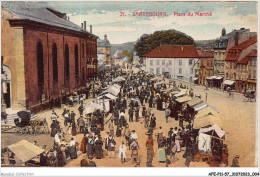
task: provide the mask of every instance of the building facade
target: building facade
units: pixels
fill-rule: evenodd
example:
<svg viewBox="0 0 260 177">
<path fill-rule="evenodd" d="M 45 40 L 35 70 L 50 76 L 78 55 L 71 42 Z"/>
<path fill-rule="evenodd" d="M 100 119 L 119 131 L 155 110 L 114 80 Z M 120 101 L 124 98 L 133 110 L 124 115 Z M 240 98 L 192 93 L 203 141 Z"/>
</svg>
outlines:
<svg viewBox="0 0 260 177">
<path fill-rule="evenodd" d="M 257 70 L 257 50 L 253 50 L 248 56 L 248 67 L 247 65 L 248 72 L 247 85 L 247 89 L 250 90 L 257 91 L 257 73 L 258 75 Z"/>
<path fill-rule="evenodd" d="M 214 65 L 214 73 L 213 71 L 214 76 L 226 77 L 225 76 L 225 60 L 227 51 L 234 46 L 239 44 L 243 42 L 248 39 L 251 35 L 250 30 L 248 29 L 242 28 L 239 30 L 234 30 L 231 32 L 227 34 L 225 28 L 223 28 L 222 31 L 221 37 L 217 39 L 216 39 L 214 47 L 214 61 L 213 59 Z"/>
<path fill-rule="evenodd" d="M 206 78 L 213 75 L 213 65 L 214 51 L 212 50 L 203 50 L 199 53 L 201 53 L 199 60 L 199 69 L 198 84 L 202 85 L 206 85 Z"/>
<path fill-rule="evenodd" d="M 67 20 L 66 14 L 48 8 L 37 3 L 19 2 L 2 2 L 1 30 L 2 40 L 2 63 L 6 70 L 9 70 L 11 77 L 9 83 L 9 88 L 10 100 L 4 100 L 10 102 L 10 106 L 14 109 L 24 109 L 58 97 L 64 92 L 71 92 L 82 87 L 86 86 L 86 82 L 88 78 L 96 74 L 97 70 L 97 37 Z"/>
<path fill-rule="evenodd" d="M 159 75 L 166 73 L 167 73 L 173 78 L 182 80 L 190 82 L 192 82 L 195 77 L 193 71 L 193 67 L 198 60 L 199 56 L 195 47 L 191 45 L 183 45 L 185 46 L 177 45 L 163 45 L 157 47 L 143 57 L 145 58 L 145 69 L 146 71 L 154 74 Z"/>
<path fill-rule="evenodd" d="M 107 65 L 111 64 L 111 45 L 108 39 L 107 40 L 107 36 L 105 33 L 104 38 L 104 40 L 98 39 L 98 50 L 103 53 L 105 54 L 105 64 L 109 64 Z"/>
<path fill-rule="evenodd" d="M 245 93 L 247 89 L 247 80 L 249 77 L 249 72 L 250 66 L 248 69 L 248 55 L 250 55 L 252 51 L 257 49 L 257 36 L 255 36 L 241 43 L 234 47 L 229 49 L 227 56 L 225 60 L 225 76 L 226 80 L 231 80 L 235 81 L 235 88 L 237 92 L 241 93 Z M 252 72 L 250 69 L 250 73 Z"/>
</svg>

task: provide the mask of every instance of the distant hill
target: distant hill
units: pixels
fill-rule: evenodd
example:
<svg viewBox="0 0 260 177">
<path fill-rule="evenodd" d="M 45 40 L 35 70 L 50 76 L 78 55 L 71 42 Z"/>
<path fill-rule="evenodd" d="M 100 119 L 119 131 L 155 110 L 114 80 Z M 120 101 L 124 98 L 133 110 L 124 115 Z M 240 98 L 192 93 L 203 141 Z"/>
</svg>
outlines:
<svg viewBox="0 0 260 177">
<path fill-rule="evenodd" d="M 134 43 L 136 42 L 126 42 L 128 43 L 118 44 L 112 44 L 111 47 L 111 54 L 114 55 L 117 49 L 118 50 L 124 50 L 133 51 L 134 47 Z"/>
</svg>

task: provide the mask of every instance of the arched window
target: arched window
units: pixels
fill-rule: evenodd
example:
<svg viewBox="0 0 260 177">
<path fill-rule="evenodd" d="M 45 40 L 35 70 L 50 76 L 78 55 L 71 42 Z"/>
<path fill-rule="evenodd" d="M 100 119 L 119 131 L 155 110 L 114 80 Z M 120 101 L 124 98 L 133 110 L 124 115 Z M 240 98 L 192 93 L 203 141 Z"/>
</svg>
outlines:
<svg viewBox="0 0 260 177">
<path fill-rule="evenodd" d="M 74 51 L 75 63 L 75 75 L 77 78 L 79 73 L 78 62 L 78 46 L 76 43 Z"/>
<path fill-rule="evenodd" d="M 37 68 L 38 74 L 37 72 L 38 80 L 38 85 L 42 88 L 44 84 L 44 68 L 43 53 L 43 47 L 41 42 L 38 42 L 37 45 Z"/>
<path fill-rule="evenodd" d="M 53 43 L 52 49 L 52 53 L 53 67 L 53 79 L 54 81 L 58 81 L 58 73 L 57 58 L 57 47 L 56 43 Z"/>
<path fill-rule="evenodd" d="M 70 66 L 69 61 L 69 48 L 67 43 L 65 46 L 65 66 L 64 64 L 65 68 L 65 71 L 64 69 L 65 75 L 65 79 L 69 79 L 70 75 L 70 71 L 69 64 Z"/>
</svg>

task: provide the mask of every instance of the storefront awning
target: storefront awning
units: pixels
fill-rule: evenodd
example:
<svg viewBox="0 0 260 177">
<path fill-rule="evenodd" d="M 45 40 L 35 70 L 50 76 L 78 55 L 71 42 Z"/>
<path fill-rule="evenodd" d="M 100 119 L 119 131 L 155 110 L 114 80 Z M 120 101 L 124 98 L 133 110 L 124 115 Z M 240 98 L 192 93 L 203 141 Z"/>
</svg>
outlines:
<svg viewBox="0 0 260 177">
<path fill-rule="evenodd" d="M 193 81 L 198 80 L 198 78 L 193 78 Z"/>
<path fill-rule="evenodd" d="M 247 82 L 254 83 L 256 83 L 256 80 L 247 80 Z"/>
<path fill-rule="evenodd" d="M 229 80 L 225 80 L 223 83 L 223 85 L 232 85 L 236 82 L 235 81 Z"/>
</svg>

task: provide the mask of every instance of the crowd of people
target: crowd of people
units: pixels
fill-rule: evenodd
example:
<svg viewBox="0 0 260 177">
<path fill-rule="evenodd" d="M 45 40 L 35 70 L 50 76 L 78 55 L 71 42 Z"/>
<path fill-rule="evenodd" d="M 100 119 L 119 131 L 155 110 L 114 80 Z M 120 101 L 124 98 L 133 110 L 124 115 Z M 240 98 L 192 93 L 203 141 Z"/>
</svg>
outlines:
<svg viewBox="0 0 260 177">
<path fill-rule="evenodd" d="M 80 167 L 95 167 L 96 165 L 93 159 L 107 158 L 120 160 L 122 164 L 127 163 L 127 151 L 130 151 L 132 164 L 137 167 L 140 166 L 141 160 L 140 149 L 145 147 L 147 152 L 146 167 L 153 167 L 153 157 L 157 154 L 159 163 L 163 163 L 167 166 L 177 161 L 176 154 L 184 150 L 183 158 L 185 158 L 185 166 L 189 167 L 191 162 L 196 160 L 198 149 L 197 141 L 198 131 L 194 130 L 192 126 L 192 120 L 196 114 L 186 109 L 180 104 L 175 102 L 173 96 L 165 92 L 166 88 L 175 91 L 187 86 L 181 85 L 177 86 L 176 82 L 163 83 L 160 87 L 156 86 L 156 80 L 151 80 L 152 77 L 142 72 L 135 74 L 133 71 L 125 75 L 125 81 L 117 83 L 121 87 L 116 99 L 109 101 L 109 111 L 107 112 L 98 109 L 90 114 L 84 115 L 84 99 L 89 98 L 89 94 L 93 94 L 93 99 L 102 92 L 102 88 L 106 88 L 111 84 L 113 79 L 123 74 L 121 70 L 111 71 L 109 76 L 104 72 L 100 72 L 95 82 L 99 84 L 100 88 L 95 88 L 94 83 L 88 87 L 93 91 L 89 91 L 86 96 L 79 94 L 77 104 L 73 104 L 73 100 L 68 100 L 62 114 L 58 115 L 53 109 L 51 116 L 52 122 L 50 126 L 51 130 L 50 136 L 54 138 L 54 144 L 52 149 L 41 155 L 41 166 L 57 166 L 61 167 L 67 164 L 70 160 L 77 159 L 81 154 L 85 154 L 80 162 Z M 212 147 L 212 156 L 209 157 L 208 162 L 211 166 L 218 166 L 222 163 L 228 166 L 228 150 L 227 145 L 223 144 L 223 141 L 217 141 Z M 155 108 L 165 114 L 165 124 L 169 124 L 169 116 L 179 122 L 179 126 L 172 127 L 168 130 L 168 134 L 163 133 L 164 127 L 158 126 L 156 117 L 153 111 Z M 147 139 L 145 144 L 140 144 L 138 137 L 138 129 L 130 129 L 132 123 L 137 123 L 147 130 L 144 135 Z M 82 137 L 80 142 L 76 142 L 74 138 L 78 133 Z M 76 105 L 78 108 L 78 114 L 69 108 Z M 233 161 L 233 165 L 239 167 L 237 157 Z M 193 91 L 190 87 L 188 95 L 193 97 Z M 116 137 L 122 137 L 120 142 L 116 142 Z M 158 146 L 158 153 L 155 152 L 155 146 Z"/>
</svg>

